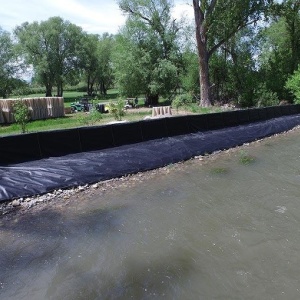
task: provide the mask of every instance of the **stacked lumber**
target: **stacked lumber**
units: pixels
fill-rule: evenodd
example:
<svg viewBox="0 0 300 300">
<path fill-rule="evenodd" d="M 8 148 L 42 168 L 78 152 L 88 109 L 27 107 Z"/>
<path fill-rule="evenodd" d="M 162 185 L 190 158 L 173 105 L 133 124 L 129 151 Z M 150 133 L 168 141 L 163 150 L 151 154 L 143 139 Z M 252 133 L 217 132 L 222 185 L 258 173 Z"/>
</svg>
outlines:
<svg viewBox="0 0 300 300">
<path fill-rule="evenodd" d="M 25 98 L 21 99 L 27 106 L 30 114 L 31 120 L 35 120 L 61 117 L 65 116 L 64 107 L 64 101 L 62 97 L 42 97 L 38 98 Z M 14 102 L 20 100 L 20 99 L 0 99 L 0 123 L 11 123 L 15 122 L 13 114 L 13 108 Z"/>
<path fill-rule="evenodd" d="M 0 103 L 0 107 L 1 113 L 3 117 L 3 122 L 6 123 L 10 123 L 14 122 L 14 119 L 12 114 L 13 108 L 13 104 L 14 100 L 10 99 L 5 99 L 7 100 L 1 100 Z"/>
<path fill-rule="evenodd" d="M 152 117 L 165 117 L 170 116 L 172 115 L 171 108 L 170 106 L 162 106 L 160 107 L 153 107 L 152 110 Z"/>
</svg>

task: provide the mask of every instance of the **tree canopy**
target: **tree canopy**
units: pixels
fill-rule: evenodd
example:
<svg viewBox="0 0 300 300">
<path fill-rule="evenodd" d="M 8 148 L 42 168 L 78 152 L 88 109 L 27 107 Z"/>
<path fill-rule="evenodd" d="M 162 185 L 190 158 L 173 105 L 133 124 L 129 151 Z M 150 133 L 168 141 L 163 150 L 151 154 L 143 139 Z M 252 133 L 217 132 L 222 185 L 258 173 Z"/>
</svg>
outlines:
<svg viewBox="0 0 300 300">
<path fill-rule="evenodd" d="M 15 29 L 15 34 L 18 39 L 20 48 L 23 52 L 26 62 L 32 65 L 38 79 L 46 88 L 46 96 L 52 96 L 52 90 L 53 86 L 56 86 L 58 96 L 62 96 L 64 83 L 73 81 L 78 72 L 78 54 L 81 46 L 82 32 L 81 28 L 59 17 L 53 17 L 46 21 L 29 23 L 25 23 Z"/>
<path fill-rule="evenodd" d="M 127 17 L 126 22 L 116 35 L 106 33 L 97 35 L 84 32 L 80 27 L 56 16 L 40 22 L 27 22 L 16 27 L 13 38 L 10 33 L 0 30 L 0 96 L 6 97 L 21 85 L 22 71 L 27 67 L 31 68 L 37 82 L 45 88 L 45 93 L 48 97 L 54 93 L 61 96 L 66 85 L 83 84 L 87 94 L 91 95 L 97 92 L 105 95 L 108 88 L 116 87 L 123 97 L 145 96 L 147 105 L 157 105 L 159 98 L 170 100 L 179 93 L 186 94 L 200 105 L 205 106 L 229 103 L 243 107 L 278 104 L 281 99 L 291 103 L 296 101 L 300 58 L 300 2 L 295 0 L 194 0 L 190 3 L 194 14 L 193 25 L 174 18 L 173 10 L 174 4 L 172 0 L 118 0 L 119 7 Z"/>
<path fill-rule="evenodd" d="M 11 93 L 13 89 L 20 87 L 23 83 L 19 78 L 19 74 L 22 70 L 22 62 L 20 62 L 14 45 L 11 37 L 10 33 L 4 31 L 0 26 L 0 46 L 1 44 L 0 51 L 0 96 L 5 98 Z"/>
<path fill-rule="evenodd" d="M 201 96 L 201 106 L 210 106 L 212 101 L 210 95 L 209 65 L 209 61 L 213 53 L 215 52 L 223 45 L 237 34 L 242 29 L 250 25 L 254 26 L 262 18 L 263 14 L 272 2 L 272 0 L 217 0 L 193 0 L 194 15 L 195 21 L 197 46 L 199 61 L 200 84 Z"/>
<path fill-rule="evenodd" d="M 145 1 L 141 0 L 121 0 L 119 3 L 120 7 L 127 15 L 127 22 L 117 38 L 117 49 L 115 58 L 116 74 L 116 79 L 121 92 L 132 96 L 136 96 L 142 93 L 146 95 L 146 103 L 150 105 L 157 104 L 159 96 L 169 97 L 175 91 L 179 84 L 179 75 L 181 64 L 181 57 L 178 45 L 179 29 L 176 20 L 171 17 L 171 9 L 172 5 L 170 1 L 166 0 Z"/>
</svg>

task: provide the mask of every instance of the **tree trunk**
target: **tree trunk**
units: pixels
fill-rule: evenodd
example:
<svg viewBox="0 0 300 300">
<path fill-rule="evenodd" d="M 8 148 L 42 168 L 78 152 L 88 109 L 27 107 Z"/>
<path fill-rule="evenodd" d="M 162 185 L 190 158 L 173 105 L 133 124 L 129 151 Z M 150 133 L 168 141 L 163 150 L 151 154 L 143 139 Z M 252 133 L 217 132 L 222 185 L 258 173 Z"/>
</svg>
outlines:
<svg viewBox="0 0 300 300">
<path fill-rule="evenodd" d="M 88 75 L 87 80 L 87 95 L 91 96 L 89 95 L 91 95 L 90 80 L 90 75 Z"/>
<path fill-rule="evenodd" d="M 48 84 L 46 86 L 46 97 L 52 97 L 52 85 Z"/>
<path fill-rule="evenodd" d="M 200 9 L 199 4 L 199 0 L 193 0 L 194 15 L 195 19 L 196 31 L 196 38 L 198 54 L 199 64 L 200 86 L 200 95 L 201 99 L 200 102 L 200 106 L 206 107 L 211 106 L 210 93 L 209 88 L 210 90 L 209 75 L 209 66 L 208 68 L 209 60 L 209 53 L 207 49 L 207 29 L 205 25 L 204 14 Z"/>
<path fill-rule="evenodd" d="M 106 94 L 107 96 L 107 90 L 104 83 L 104 80 L 101 80 L 99 83 L 100 94 L 105 96 Z"/>
<path fill-rule="evenodd" d="M 200 94 L 201 98 L 200 102 L 200 106 L 204 107 L 208 107 L 211 106 L 210 93 L 209 73 L 208 60 L 208 54 L 206 50 L 206 53 L 205 53 L 200 56 L 199 54 L 199 63 L 200 69 L 199 67 L 200 81 Z"/>
<path fill-rule="evenodd" d="M 57 97 L 62 97 L 63 95 L 63 85 L 62 81 L 59 81 L 57 84 Z"/>
<path fill-rule="evenodd" d="M 92 96 L 94 91 L 94 87 L 95 79 L 94 79 L 89 75 L 88 74 L 87 83 L 87 95 Z"/>
<path fill-rule="evenodd" d="M 158 105 L 158 103 L 159 95 L 153 95 L 149 94 L 151 95 L 146 95 L 145 106 L 152 106 L 150 107 Z"/>
</svg>

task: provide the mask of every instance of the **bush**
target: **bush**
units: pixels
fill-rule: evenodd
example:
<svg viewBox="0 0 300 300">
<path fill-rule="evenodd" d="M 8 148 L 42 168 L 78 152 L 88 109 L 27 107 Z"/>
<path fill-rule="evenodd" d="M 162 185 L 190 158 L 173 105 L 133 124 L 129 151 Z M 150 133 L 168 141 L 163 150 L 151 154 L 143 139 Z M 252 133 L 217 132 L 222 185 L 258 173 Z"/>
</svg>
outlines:
<svg viewBox="0 0 300 300">
<path fill-rule="evenodd" d="M 16 123 L 20 124 L 21 128 L 21 133 L 25 133 L 27 124 L 30 119 L 29 109 L 23 100 L 17 100 L 13 105 L 13 112 Z"/>
<path fill-rule="evenodd" d="M 103 118 L 101 113 L 95 109 L 93 108 L 90 112 L 86 113 L 81 117 L 79 118 L 79 122 L 83 125 L 88 125 L 86 126 L 93 125 L 94 125 Z"/>
<path fill-rule="evenodd" d="M 295 97 L 295 101 L 293 101 L 297 104 L 300 104 L 300 69 L 298 68 L 294 73 L 294 74 L 289 77 L 285 85 L 285 88 L 289 90 L 294 96 Z"/>
<path fill-rule="evenodd" d="M 29 86 L 27 90 L 25 91 L 27 92 L 22 92 L 22 95 L 26 95 L 39 94 L 46 94 L 45 87 L 31 87 Z M 16 95 L 18 95 L 17 93 Z"/>
<path fill-rule="evenodd" d="M 115 102 L 110 101 L 110 102 L 108 106 L 109 113 L 110 113 L 114 116 L 115 120 L 120 121 L 121 121 L 123 116 L 125 115 L 125 111 L 124 102 L 122 99 L 119 99 Z"/>
<path fill-rule="evenodd" d="M 172 102 L 172 107 L 176 108 L 177 114 L 178 112 L 179 107 L 185 106 L 183 107 L 185 107 L 191 104 L 192 103 L 192 99 L 191 96 L 187 95 L 177 95 Z"/>
<path fill-rule="evenodd" d="M 259 87 L 259 88 L 255 90 L 255 96 L 256 104 L 258 107 L 262 107 L 278 105 L 279 104 L 279 100 L 277 94 L 267 89 L 266 85 L 264 84 Z"/>
</svg>

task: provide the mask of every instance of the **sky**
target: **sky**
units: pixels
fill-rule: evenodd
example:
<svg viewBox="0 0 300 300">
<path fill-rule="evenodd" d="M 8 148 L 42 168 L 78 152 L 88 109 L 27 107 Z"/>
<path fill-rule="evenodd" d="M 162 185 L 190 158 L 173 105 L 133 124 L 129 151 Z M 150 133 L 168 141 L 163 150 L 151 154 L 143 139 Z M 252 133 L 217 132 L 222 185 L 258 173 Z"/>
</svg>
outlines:
<svg viewBox="0 0 300 300">
<path fill-rule="evenodd" d="M 65 20 L 67 20 L 76 25 L 81 27 L 85 32 L 96 34 L 101 34 L 105 32 L 116 34 L 120 28 L 125 24 L 125 17 L 120 10 L 115 0 L 0 0 L 1 5 L 0 16 L 0 26 L 4 31 L 12 32 L 16 26 L 18 26 L 25 22 L 44 21 L 54 16 L 59 16 Z M 175 7 L 173 13 L 174 17 L 179 18 L 182 14 L 191 16 L 192 8 L 187 3 L 192 1 L 184 0 L 175 0 Z"/>
</svg>

